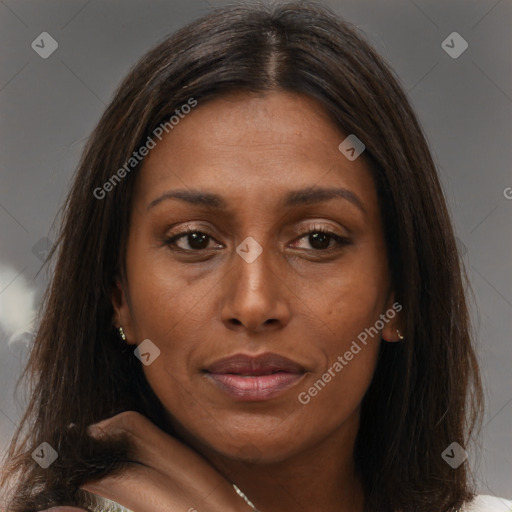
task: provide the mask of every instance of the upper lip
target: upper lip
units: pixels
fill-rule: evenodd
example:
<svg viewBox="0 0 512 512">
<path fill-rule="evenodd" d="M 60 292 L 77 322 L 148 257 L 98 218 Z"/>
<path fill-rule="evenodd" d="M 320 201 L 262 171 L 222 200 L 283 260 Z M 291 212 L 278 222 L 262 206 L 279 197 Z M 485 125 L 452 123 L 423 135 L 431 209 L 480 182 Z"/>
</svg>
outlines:
<svg viewBox="0 0 512 512">
<path fill-rule="evenodd" d="M 206 372 L 217 374 L 233 374 L 254 376 L 261 375 L 266 375 L 278 372 L 301 373 L 305 373 L 305 368 L 299 364 L 283 356 L 272 353 L 266 353 L 256 356 L 251 356 L 243 354 L 238 354 L 221 359 L 214 362 L 206 368 Z"/>
</svg>

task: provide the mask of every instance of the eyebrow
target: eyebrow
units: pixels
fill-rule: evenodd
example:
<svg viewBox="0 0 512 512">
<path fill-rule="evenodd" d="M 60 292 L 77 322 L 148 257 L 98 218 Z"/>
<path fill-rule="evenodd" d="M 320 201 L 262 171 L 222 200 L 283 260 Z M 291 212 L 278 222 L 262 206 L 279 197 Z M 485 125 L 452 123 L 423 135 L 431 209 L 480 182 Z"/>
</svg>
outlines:
<svg viewBox="0 0 512 512">
<path fill-rule="evenodd" d="M 367 212 L 362 202 L 358 196 L 350 190 L 343 188 L 329 188 L 309 187 L 288 192 L 282 204 L 285 207 L 318 203 L 334 199 L 335 198 L 340 198 L 348 201 L 360 209 L 365 215 Z M 220 196 L 212 193 L 179 189 L 166 192 L 149 203 L 146 210 L 150 210 L 165 200 L 171 199 L 175 199 L 186 202 L 193 205 L 202 206 L 219 209 L 227 209 L 228 205 L 226 201 Z"/>
</svg>

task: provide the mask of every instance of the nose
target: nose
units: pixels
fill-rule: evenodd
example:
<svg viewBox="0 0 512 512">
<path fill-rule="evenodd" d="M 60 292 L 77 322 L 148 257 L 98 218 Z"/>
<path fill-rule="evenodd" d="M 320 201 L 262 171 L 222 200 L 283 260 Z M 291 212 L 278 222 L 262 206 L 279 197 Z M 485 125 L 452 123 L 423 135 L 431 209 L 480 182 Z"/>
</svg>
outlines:
<svg viewBox="0 0 512 512">
<path fill-rule="evenodd" d="M 254 333 L 267 332 L 283 328 L 290 321 L 290 292 L 285 282 L 283 272 L 277 268 L 276 261 L 279 256 L 264 248 L 262 252 L 254 261 L 246 260 L 238 254 L 234 255 L 231 269 L 224 280 L 223 301 L 221 313 L 223 323 L 231 330 Z"/>
</svg>

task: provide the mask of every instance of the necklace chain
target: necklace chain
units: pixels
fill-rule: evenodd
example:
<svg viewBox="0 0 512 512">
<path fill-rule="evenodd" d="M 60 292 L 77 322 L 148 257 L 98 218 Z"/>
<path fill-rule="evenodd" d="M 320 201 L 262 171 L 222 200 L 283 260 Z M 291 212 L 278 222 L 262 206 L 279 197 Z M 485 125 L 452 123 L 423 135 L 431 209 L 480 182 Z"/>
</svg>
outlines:
<svg viewBox="0 0 512 512">
<path fill-rule="evenodd" d="M 233 487 L 238 495 L 256 512 L 259 512 L 254 505 L 245 494 L 245 493 L 242 492 L 236 484 L 232 484 Z"/>
<path fill-rule="evenodd" d="M 245 494 L 240 489 L 236 484 L 232 484 L 233 487 L 239 496 L 251 507 L 253 511 L 258 512 L 259 512 L 254 505 Z M 460 507 L 462 508 L 458 508 L 455 512 L 463 512 L 464 508 L 465 507 Z"/>
</svg>

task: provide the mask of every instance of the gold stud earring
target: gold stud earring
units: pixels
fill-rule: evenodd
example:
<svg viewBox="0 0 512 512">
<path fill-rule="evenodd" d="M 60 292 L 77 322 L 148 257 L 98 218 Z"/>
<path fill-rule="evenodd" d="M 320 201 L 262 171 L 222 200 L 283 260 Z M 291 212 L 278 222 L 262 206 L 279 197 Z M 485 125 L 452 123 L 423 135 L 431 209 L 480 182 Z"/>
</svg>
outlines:
<svg viewBox="0 0 512 512">
<path fill-rule="evenodd" d="M 120 326 L 118 330 L 120 338 L 124 341 L 126 341 L 126 335 L 122 327 Z"/>
<path fill-rule="evenodd" d="M 401 342 L 404 338 L 404 337 L 401 333 L 399 329 L 396 329 L 396 332 L 399 339 Z"/>
</svg>

